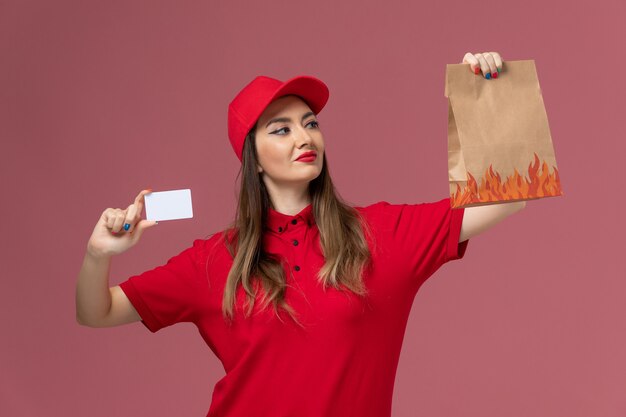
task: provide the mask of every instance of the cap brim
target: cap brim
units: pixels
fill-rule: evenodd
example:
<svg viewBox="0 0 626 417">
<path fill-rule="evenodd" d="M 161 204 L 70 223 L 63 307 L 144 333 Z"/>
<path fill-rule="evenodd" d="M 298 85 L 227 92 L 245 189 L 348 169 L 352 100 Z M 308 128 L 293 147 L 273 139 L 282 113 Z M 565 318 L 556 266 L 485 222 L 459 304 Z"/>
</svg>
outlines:
<svg viewBox="0 0 626 417">
<path fill-rule="evenodd" d="M 325 83 L 318 79 L 311 76 L 301 75 L 287 80 L 273 95 L 267 104 L 280 97 L 292 94 L 297 95 L 307 102 L 312 111 L 317 114 L 321 111 L 327 102 L 329 97 L 329 90 Z"/>
</svg>

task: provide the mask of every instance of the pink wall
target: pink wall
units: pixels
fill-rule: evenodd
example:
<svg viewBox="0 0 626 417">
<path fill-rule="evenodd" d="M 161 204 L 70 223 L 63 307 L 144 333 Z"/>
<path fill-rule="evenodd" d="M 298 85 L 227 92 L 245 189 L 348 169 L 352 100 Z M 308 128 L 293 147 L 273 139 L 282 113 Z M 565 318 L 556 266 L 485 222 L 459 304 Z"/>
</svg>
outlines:
<svg viewBox="0 0 626 417">
<path fill-rule="evenodd" d="M 535 59 L 549 120 L 565 196 L 528 202 L 527 208 L 472 241 L 464 259 L 444 266 L 420 289 L 409 321 L 395 386 L 393 416 L 596 416 L 626 416 L 626 324 L 623 209 L 626 203 L 621 169 L 625 158 L 623 21 L 626 9 L 622 0 L 599 0 L 584 8 L 577 2 L 528 1 L 511 6 L 501 2 L 267 2 L 231 1 L 202 2 L 106 1 L 5 1 L 0 8 L 0 163 L 3 196 L 2 213 L 0 312 L 3 318 L 0 359 L 0 416 L 202 416 L 208 410 L 213 386 L 224 371 L 191 324 L 180 324 L 153 335 L 139 323 L 108 329 L 83 328 L 75 322 L 74 288 L 88 238 L 101 212 L 108 207 L 126 207 L 143 187 L 159 190 L 190 187 L 193 191 L 195 219 L 163 223 L 147 231 L 139 245 L 113 260 L 111 286 L 161 263 L 196 239 L 223 228 L 233 217 L 238 162 L 227 141 L 226 108 L 235 93 L 257 74 L 285 79 L 298 74 L 316 75 L 331 87 L 330 101 L 320 116 L 333 176 L 340 193 L 355 206 L 385 200 L 396 203 L 433 201 L 447 196 L 445 64 L 460 63 L 465 52 L 499 51 L 505 60 Z"/>
</svg>

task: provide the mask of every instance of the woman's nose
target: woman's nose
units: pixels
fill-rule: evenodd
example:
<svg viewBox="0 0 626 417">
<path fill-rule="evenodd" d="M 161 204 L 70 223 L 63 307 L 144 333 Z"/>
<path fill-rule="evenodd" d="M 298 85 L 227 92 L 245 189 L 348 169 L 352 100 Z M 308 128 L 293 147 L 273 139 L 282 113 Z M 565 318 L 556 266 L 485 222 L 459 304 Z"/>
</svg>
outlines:
<svg viewBox="0 0 626 417">
<path fill-rule="evenodd" d="M 312 139 L 312 138 L 309 132 L 304 128 L 299 128 L 296 136 L 297 138 L 297 142 L 301 144 L 303 142 L 307 143 L 311 143 Z"/>
</svg>

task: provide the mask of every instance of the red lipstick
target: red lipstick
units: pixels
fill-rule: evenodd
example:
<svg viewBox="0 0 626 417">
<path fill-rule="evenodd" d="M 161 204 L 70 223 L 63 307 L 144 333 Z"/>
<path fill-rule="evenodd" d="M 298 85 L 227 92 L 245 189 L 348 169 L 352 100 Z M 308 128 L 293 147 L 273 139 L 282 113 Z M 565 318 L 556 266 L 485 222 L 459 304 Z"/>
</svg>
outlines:
<svg viewBox="0 0 626 417">
<path fill-rule="evenodd" d="M 315 161 L 316 157 L 317 157 L 317 153 L 313 151 L 309 151 L 304 153 L 297 158 L 296 161 L 305 162 L 310 162 Z"/>
</svg>

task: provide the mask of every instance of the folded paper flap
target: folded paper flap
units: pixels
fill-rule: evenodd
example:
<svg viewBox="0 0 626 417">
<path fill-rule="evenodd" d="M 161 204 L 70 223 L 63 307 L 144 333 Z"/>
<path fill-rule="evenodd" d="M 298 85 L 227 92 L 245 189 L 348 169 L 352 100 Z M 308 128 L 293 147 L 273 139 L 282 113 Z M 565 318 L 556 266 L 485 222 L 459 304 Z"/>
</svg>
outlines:
<svg viewBox="0 0 626 417">
<path fill-rule="evenodd" d="M 467 171 L 464 163 L 465 159 L 462 152 L 454 117 L 450 100 L 448 100 L 448 154 L 449 176 L 449 181 L 467 181 Z"/>
<path fill-rule="evenodd" d="M 482 73 L 476 74 L 471 70 L 470 64 L 447 64 L 445 81 L 444 96 L 448 98 L 457 94 L 462 94 L 464 97 L 470 94 L 478 99 L 484 95 L 483 90 L 496 88 L 499 92 L 504 93 L 513 90 L 512 86 L 518 87 L 521 85 L 536 85 L 539 89 L 539 84 L 536 70 L 535 61 L 531 60 L 505 61 L 503 65 L 503 70 L 497 79 L 487 80 Z"/>
<path fill-rule="evenodd" d="M 467 170 L 465 166 L 463 152 L 459 150 L 457 151 L 448 151 L 449 171 L 449 181 L 467 181 Z"/>
</svg>

